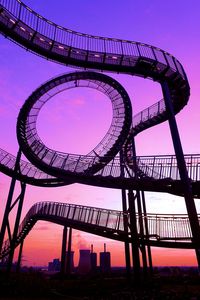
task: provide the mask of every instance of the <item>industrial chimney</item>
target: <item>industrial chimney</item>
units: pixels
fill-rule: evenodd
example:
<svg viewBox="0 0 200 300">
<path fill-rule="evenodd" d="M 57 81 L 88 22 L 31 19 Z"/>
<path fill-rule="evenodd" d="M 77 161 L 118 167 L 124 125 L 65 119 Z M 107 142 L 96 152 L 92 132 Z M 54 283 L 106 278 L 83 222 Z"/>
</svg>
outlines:
<svg viewBox="0 0 200 300">
<path fill-rule="evenodd" d="M 97 265 L 97 253 L 94 253 L 93 250 L 93 245 L 92 243 L 91 248 L 90 258 L 91 260 L 91 267 L 92 271 L 96 271 Z"/>
</svg>

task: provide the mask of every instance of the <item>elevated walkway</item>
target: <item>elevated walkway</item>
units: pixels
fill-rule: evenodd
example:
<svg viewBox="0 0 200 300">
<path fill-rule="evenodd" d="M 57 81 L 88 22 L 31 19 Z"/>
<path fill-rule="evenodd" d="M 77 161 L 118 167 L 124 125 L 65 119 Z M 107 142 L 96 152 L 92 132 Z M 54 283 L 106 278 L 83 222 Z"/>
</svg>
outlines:
<svg viewBox="0 0 200 300">
<path fill-rule="evenodd" d="M 127 235 L 125 232 L 123 222 L 124 214 L 128 215 L 128 223 L 129 221 L 129 212 L 125 213 L 121 211 L 105 209 L 93 207 L 62 203 L 50 202 L 40 202 L 33 205 L 26 215 L 19 227 L 15 247 L 23 241 L 38 220 L 43 220 L 55 223 L 60 225 L 64 225 L 93 234 L 120 241 L 131 241 L 130 228 Z M 145 216 L 141 214 L 144 229 L 145 227 L 145 219 L 147 220 L 148 226 L 148 236 L 144 230 L 144 235 L 140 235 L 140 228 L 139 217 L 137 214 L 137 229 L 139 238 L 141 243 L 159 247 L 164 247 L 183 248 L 187 249 L 194 248 L 192 241 L 192 235 L 189 220 L 186 215 L 164 215 L 148 214 Z M 8 240 L 4 242 L 4 243 L 0 257 L 1 258 L 9 254 L 10 248 L 10 241 Z"/>
</svg>

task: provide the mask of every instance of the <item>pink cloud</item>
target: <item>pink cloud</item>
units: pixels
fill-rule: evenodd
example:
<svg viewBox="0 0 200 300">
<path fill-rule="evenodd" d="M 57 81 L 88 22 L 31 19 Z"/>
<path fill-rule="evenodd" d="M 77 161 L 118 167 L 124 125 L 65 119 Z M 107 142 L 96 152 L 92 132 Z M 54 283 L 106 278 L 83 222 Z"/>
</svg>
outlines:
<svg viewBox="0 0 200 300">
<path fill-rule="evenodd" d="M 69 102 L 74 106 L 79 106 L 77 107 L 82 106 L 86 103 L 85 102 L 83 98 L 76 98 L 74 99 L 73 99 Z"/>
</svg>

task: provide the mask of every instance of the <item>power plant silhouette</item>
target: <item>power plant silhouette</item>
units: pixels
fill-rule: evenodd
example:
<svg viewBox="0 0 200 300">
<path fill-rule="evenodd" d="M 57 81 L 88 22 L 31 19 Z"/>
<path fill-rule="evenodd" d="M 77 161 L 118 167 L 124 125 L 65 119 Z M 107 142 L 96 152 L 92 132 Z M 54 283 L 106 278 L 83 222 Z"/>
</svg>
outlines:
<svg viewBox="0 0 200 300">
<path fill-rule="evenodd" d="M 196 210 L 194 198 L 200 198 L 200 155 L 184 155 L 175 116 L 187 104 L 190 94 L 190 86 L 182 64 L 172 55 L 162 49 L 143 43 L 121 39 L 106 38 L 73 31 L 56 24 L 37 13 L 19 0 L 0 0 L 0 30 L 3 35 L 27 50 L 54 62 L 76 67 L 83 70 L 60 75 L 44 83 L 29 96 L 20 110 L 17 121 L 17 135 L 19 150 L 16 157 L 0 148 L 0 171 L 11 177 L 11 182 L 1 228 L 0 241 L 0 259 L 6 258 L 9 271 L 12 265 L 15 248 L 19 246 L 18 270 L 20 266 L 24 240 L 38 220 L 45 220 L 63 226 L 63 238 L 61 260 L 61 272 L 69 271 L 73 264 L 73 255 L 71 251 L 72 237 L 72 228 L 123 242 L 127 274 L 131 273 L 131 256 L 135 278 L 139 278 L 142 267 L 145 272 L 153 267 L 151 252 L 152 246 L 195 250 L 198 265 L 200 268 L 200 238 L 199 217 Z M 37 119 L 41 109 L 49 100 L 61 91 L 80 87 L 87 87 L 104 93 L 112 102 L 113 116 L 110 128 L 102 140 L 86 155 L 64 153 L 48 148 L 38 135 L 37 126 Z M 66 186 L 78 183 L 121 190 L 122 200 L 122 211 L 64 203 L 50 202 L 40 202 L 33 205 L 20 224 L 21 214 L 27 185 L 39 186 L 45 188 Z M 127 93 L 120 83 L 102 72 L 132 75 L 153 80 L 160 84 L 164 98 L 132 117 L 132 105 Z M 169 122 L 175 155 L 136 156 L 135 136 L 148 128 L 158 125 L 165 121 Z M 146 210 L 145 191 L 170 193 L 181 196 L 186 205 L 188 215 L 169 215 L 149 214 Z M 96 266 L 97 258 L 95 253 L 82 249 L 80 253 L 80 259 L 78 267 L 80 273 L 86 273 Z M 106 250 L 100 254 L 100 266 L 102 272 L 110 270 L 110 254 Z M 15 185 L 19 180 L 21 189 L 19 195 L 15 198 Z M 11 230 L 10 221 L 11 214 L 15 216 L 14 230 Z M 29 162 L 22 159 L 23 152 Z M 8 240 L 4 239 L 8 231 Z M 55 266 L 59 261 L 54 261 Z M 13 209 L 17 211 L 15 215 Z"/>
<path fill-rule="evenodd" d="M 91 245 L 91 250 L 89 249 L 80 249 L 79 252 L 79 260 L 77 268 L 75 270 L 74 261 L 74 251 L 66 252 L 65 257 L 66 264 L 65 265 L 65 272 L 66 270 L 67 266 L 67 262 L 68 256 L 70 261 L 69 264 L 69 269 L 68 271 L 70 274 L 75 272 L 79 274 L 83 275 L 96 272 L 98 267 L 97 264 L 97 253 L 93 252 L 93 245 Z M 109 273 L 111 270 L 111 253 L 106 251 L 106 244 L 104 244 L 104 252 L 100 252 L 100 263 L 99 268 L 102 273 Z M 51 272 L 56 272 L 61 271 L 61 261 L 57 258 L 56 260 L 56 258 L 52 260 L 54 261 L 48 263 L 48 271 Z"/>
</svg>

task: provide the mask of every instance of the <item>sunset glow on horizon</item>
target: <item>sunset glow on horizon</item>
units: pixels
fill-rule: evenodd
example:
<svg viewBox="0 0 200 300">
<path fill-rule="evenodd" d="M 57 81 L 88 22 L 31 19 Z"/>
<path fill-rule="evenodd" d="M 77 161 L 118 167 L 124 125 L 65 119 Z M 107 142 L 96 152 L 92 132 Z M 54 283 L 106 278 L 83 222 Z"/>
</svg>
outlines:
<svg viewBox="0 0 200 300">
<path fill-rule="evenodd" d="M 158 0 L 148 1 L 136 1 L 127 0 L 126 4 L 112 0 L 108 1 L 103 0 L 98 4 L 91 0 L 71 2 L 59 0 L 56 3 L 49 1 L 48 6 L 45 1 L 24 0 L 27 5 L 48 19 L 62 26 L 81 32 L 142 42 L 156 46 L 167 51 L 176 57 L 182 63 L 188 77 L 191 89 L 191 95 L 188 104 L 176 117 L 185 154 L 200 153 L 199 129 L 200 125 L 200 82 L 199 78 L 200 60 L 200 42 L 199 35 L 200 21 L 199 17 L 200 3 L 195 0 L 191 2 L 184 3 L 180 0 L 163 2 Z M 39 135 L 46 145 L 53 149 L 68 153 L 86 154 L 100 141 L 109 128 L 112 118 L 112 107 L 109 99 L 99 91 L 83 88 L 76 88 L 59 94 L 43 107 L 38 118 L 37 126 Z M 18 145 L 16 135 L 16 124 L 19 111 L 25 101 L 33 91 L 46 81 L 63 73 L 72 72 L 76 69 L 54 63 L 27 51 L 0 35 L 0 60 L 1 64 L 0 77 L 0 114 L 1 118 L 0 147 L 14 155 L 18 152 Z M 27 187 L 21 221 L 33 204 L 42 201 L 51 201 L 77 204 L 111 209 L 122 210 L 121 190 L 95 187 L 79 184 L 74 184 L 63 187 L 53 188 Z M 63 227 L 49 222 L 39 221 L 34 227 L 25 240 L 22 265 L 45 265 L 54 258 L 60 258 Z M 131 99 L 134 115 L 162 98 L 162 92 L 159 84 L 150 80 L 127 75 L 109 73 L 108 75 L 118 80 L 127 91 Z M 79 249 L 85 248 L 90 249 L 91 244 L 95 245 L 93 250 L 98 253 L 103 251 L 103 244 L 107 243 L 107 250 L 111 252 L 111 257 L 112 266 L 125 266 L 124 243 L 79 231 L 73 230 L 72 248 L 75 252 L 75 266 L 79 262 Z M 135 138 L 137 155 L 147 155 L 174 154 L 168 123 L 166 122 L 143 132 Z M 184 199 L 170 194 L 146 192 L 147 213 L 186 214 Z M 152 248 L 153 266 L 196 266 L 195 251 L 191 250 Z M 0 220 L 2 220 L 11 179 L 0 172 L 0 185 L 1 199 Z M 198 213 L 200 213 L 200 200 L 195 200 Z M 15 194 L 20 190 L 18 185 Z"/>
</svg>

